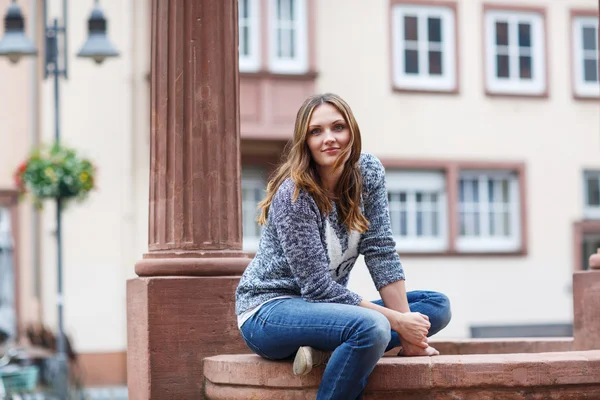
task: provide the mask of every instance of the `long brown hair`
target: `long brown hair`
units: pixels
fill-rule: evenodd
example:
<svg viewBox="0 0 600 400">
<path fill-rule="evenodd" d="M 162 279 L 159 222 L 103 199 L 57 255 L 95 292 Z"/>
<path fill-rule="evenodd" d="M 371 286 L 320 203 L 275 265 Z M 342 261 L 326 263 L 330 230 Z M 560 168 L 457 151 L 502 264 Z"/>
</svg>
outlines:
<svg viewBox="0 0 600 400">
<path fill-rule="evenodd" d="M 342 98 L 335 94 L 327 93 L 312 96 L 306 99 L 298 111 L 295 123 L 293 139 L 288 145 L 284 162 L 277 169 L 267 185 L 267 194 L 265 198 L 259 205 L 261 212 L 257 222 L 262 225 L 266 224 L 269 209 L 273 199 L 279 187 L 287 178 L 291 178 L 296 185 L 293 197 L 293 202 L 297 199 L 302 189 L 311 194 L 321 212 L 327 214 L 333 210 L 329 197 L 321 184 L 321 179 L 307 144 L 307 136 L 310 122 L 314 109 L 320 105 L 327 103 L 333 105 L 343 116 L 350 130 L 350 140 L 347 146 L 341 152 L 334 165 L 334 170 L 342 167 L 343 171 L 333 193 L 341 219 L 348 229 L 363 232 L 367 231 L 369 223 L 360 210 L 360 204 L 362 188 L 362 179 L 358 164 L 361 152 L 361 137 L 359 127 L 349 106 Z"/>
</svg>

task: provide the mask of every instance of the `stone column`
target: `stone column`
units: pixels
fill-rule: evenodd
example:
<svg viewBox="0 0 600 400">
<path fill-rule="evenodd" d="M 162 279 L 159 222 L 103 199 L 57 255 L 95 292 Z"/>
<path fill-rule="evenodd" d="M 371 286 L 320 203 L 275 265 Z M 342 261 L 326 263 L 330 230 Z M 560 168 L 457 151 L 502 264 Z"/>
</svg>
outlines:
<svg viewBox="0 0 600 400">
<path fill-rule="evenodd" d="M 130 399 L 202 399 L 202 358 L 212 355 L 248 351 L 240 338 L 234 313 L 234 292 L 241 274 L 250 260 L 242 252 L 239 135 L 239 103 L 237 25 L 237 0 L 152 0 L 151 106 L 151 136 L 148 252 L 134 267 L 139 278 L 127 282 L 128 346 L 128 383 Z"/>
<path fill-rule="evenodd" d="M 575 272 L 573 276 L 574 316 L 574 350 L 595 350 L 600 349 L 600 248 L 597 253 L 590 256 L 589 263 L 591 270 Z"/>
</svg>

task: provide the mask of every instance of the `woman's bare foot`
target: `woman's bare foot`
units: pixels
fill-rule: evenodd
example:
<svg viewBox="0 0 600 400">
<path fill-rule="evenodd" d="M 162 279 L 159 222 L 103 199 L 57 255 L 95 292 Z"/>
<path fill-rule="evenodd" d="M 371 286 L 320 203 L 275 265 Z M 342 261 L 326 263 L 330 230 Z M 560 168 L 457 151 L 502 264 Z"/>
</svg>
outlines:
<svg viewBox="0 0 600 400">
<path fill-rule="evenodd" d="M 419 347 L 414 345 L 407 344 L 402 346 L 402 349 L 399 351 L 398 356 L 414 357 L 417 356 L 435 356 L 439 355 L 439 351 L 434 348 L 430 346 L 426 348 Z"/>
</svg>

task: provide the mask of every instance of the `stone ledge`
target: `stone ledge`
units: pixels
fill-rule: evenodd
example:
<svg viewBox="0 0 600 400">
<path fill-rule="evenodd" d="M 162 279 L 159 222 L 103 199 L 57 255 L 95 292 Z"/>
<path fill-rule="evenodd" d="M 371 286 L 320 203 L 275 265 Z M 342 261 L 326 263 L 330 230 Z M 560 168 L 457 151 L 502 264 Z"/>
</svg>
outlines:
<svg viewBox="0 0 600 400">
<path fill-rule="evenodd" d="M 434 398 L 450 398 L 451 393 L 462 398 L 491 398 L 502 393 L 502 398 L 512 399 L 537 398 L 600 398 L 600 350 L 587 351 L 541 353 L 529 354 L 445 355 L 434 357 L 417 357 L 413 358 L 385 357 L 380 360 L 368 383 L 366 390 L 369 399 L 427 399 L 435 392 L 444 393 L 443 397 Z M 255 355 L 220 355 L 204 359 L 205 390 L 208 399 L 295 399 L 314 398 L 324 367 L 315 368 L 309 375 L 300 377 L 292 375 L 290 361 L 267 361 Z M 534 397 L 545 392 L 548 396 Z M 480 397 L 488 392 L 491 397 Z"/>
<path fill-rule="evenodd" d="M 504 338 L 494 339 L 490 338 L 480 339 L 446 340 L 440 340 L 432 339 L 429 343 L 435 348 L 439 350 L 441 354 L 448 355 L 487 354 L 533 353 L 556 352 L 564 352 L 573 350 L 573 337 L 541 338 L 538 337 L 534 338 Z M 390 351 L 387 355 L 395 355 L 397 352 Z"/>
</svg>

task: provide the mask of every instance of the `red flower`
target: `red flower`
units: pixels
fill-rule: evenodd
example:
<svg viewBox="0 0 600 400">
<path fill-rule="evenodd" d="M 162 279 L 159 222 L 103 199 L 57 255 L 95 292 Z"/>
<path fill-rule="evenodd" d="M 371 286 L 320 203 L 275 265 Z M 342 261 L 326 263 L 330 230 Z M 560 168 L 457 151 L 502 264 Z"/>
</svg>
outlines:
<svg viewBox="0 0 600 400">
<path fill-rule="evenodd" d="M 23 192 L 25 191 L 25 187 L 24 182 L 22 176 L 23 174 L 26 170 L 28 165 L 28 161 L 23 161 L 19 166 L 15 172 L 14 177 L 14 182 L 19 191 Z"/>
</svg>

